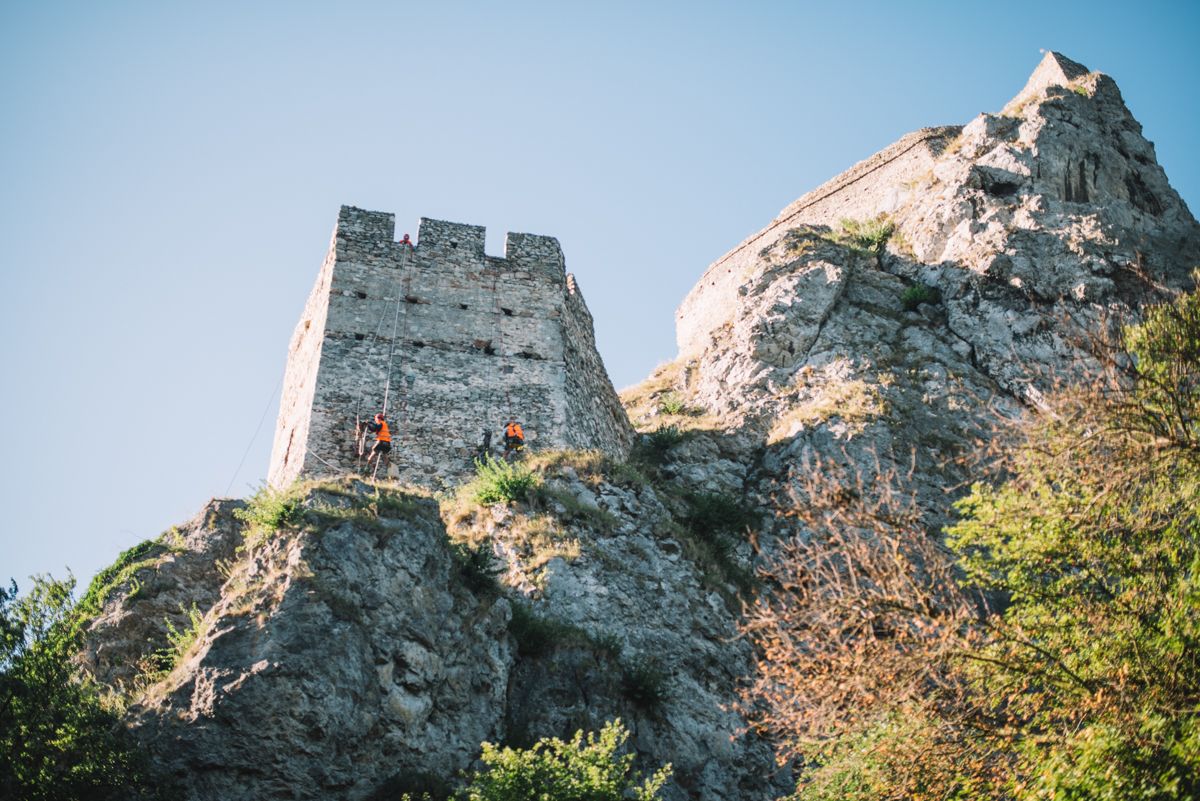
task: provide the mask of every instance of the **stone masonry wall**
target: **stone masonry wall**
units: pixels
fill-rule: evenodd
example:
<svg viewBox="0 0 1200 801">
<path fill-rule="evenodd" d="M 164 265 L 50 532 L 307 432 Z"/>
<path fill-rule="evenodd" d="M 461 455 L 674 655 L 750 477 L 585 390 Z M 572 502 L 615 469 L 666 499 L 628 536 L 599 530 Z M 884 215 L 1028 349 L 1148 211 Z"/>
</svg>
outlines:
<svg viewBox="0 0 1200 801">
<path fill-rule="evenodd" d="M 566 298 L 563 320 L 567 389 L 568 419 L 574 422 L 568 429 L 568 438 L 572 448 L 591 448 L 602 442 L 612 443 L 612 448 L 620 452 L 626 452 L 632 444 L 634 433 L 627 416 L 595 346 L 593 320 L 573 275 L 568 274 L 566 280 Z"/>
<path fill-rule="evenodd" d="M 561 249 L 553 237 L 509 233 L 503 259 L 484 255 L 484 228 L 422 218 L 415 249 L 394 242 L 394 215 L 342 207 L 330 253 L 290 347 L 285 386 L 269 476 L 271 485 L 284 486 L 300 475 L 340 474 L 364 469 L 355 451 L 353 424 L 384 409 L 393 434 L 392 459 L 403 481 L 434 487 L 459 480 L 470 473 L 485 430 L 491 432 L 494 451 L 502 445 L 502 428 L 510 416 L 522 422 L 530 448 L 598 448 L 623 457 L 633 433 L 595 350 L 591 322 L 581 298 L 569 289 Z"/>
<path fill-rule="evenodd" d="M 915 131 L 804 195 L 785 208 L 767 227 L 752 235 L 711 265 L 676 311 L 677 342 L 681 355 L 699 352 L 708 344 L 710 333 L 727 321 L 735 308 L 738 290 L 755 264 L 761 251 L 774 245 L 791 228 L 802 224 L 835 226 L 843 219 L 865 219 L 896 211 L 904 204 L 917 180 L 931 169 L 937 156 L 962 129 L 958 126 L 943 126 Z"/>
</svg>

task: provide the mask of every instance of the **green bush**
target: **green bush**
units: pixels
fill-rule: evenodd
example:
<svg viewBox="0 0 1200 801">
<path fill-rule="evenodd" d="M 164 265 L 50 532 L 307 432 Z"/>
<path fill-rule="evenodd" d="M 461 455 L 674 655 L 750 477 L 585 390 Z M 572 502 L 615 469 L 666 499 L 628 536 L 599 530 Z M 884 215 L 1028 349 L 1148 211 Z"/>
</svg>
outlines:
<svg viewBox="0 0 1200 801">
<path fill-rule="evenodd" d="M 104 707 L 95 684 L 77 671 L 71 660 L 83 645 L 79 614 L 70 602 L 75 580 L 58 581 L 48 577 L 36 577 L 29 595 L 18 599 L 15 582 L 8 591 L 0 587 L 0 798 L 42 801 L 116 801 L 120 799 L 151 799 L 171 797 L 171 790 L 151 774 L 147 758 L 136 747 L 118 718 Z"/>
<path fill-rule="evenodd" d="M 876 255 L 881 254 L 887 242 L 896 229 L 894 223 L 885 215 L 881 215 L 875 218 L 866 220 L 843 219 L 839 221 L 840 229 L 836 236 L 837 241 L 857 250 Z"/>
<path fill-rule="evenodd" d="M 901 568 L 910 588 L 890 602 L 910 617 L 912 629 L 933 632 L 920 661 L 933 663 L 929 678 L 895 703 L 886 720 L 846 718 L 837 737 L 824 736 L 798 787 L 798 799 L 990 799 L 996 801 L 1162 801 L 1200 798 L 1200 426 L 1200 295 L 1193 291 L 1164 306 L 1143 310 L 1143 323 L 1125 328 L 1121 349 L 1099 348 L 1095 355 L 1107 366 L 1084 385 L 1047 393 L 1044 409 L 1012 424 L 994 444 L 987 473 L 956 506 L 961 520 L 946 530 L 946 540 L 970 599 L 980 605 L 939 632 L 935 595 L 919 601 L 920 564 Z M 903 654 L 878 650 L 876 660 L 864 660 L 856 641 L 840 661 L 839 685 L 870 687 L 878 663 L 886 682 L 894 682 Z M 830 583 L 851 575 L 859 587 L 870 580 L 833 562 Z M 770 699 L 786 699 L 781 708 L 796 709 L 792 687 L 772 687 Z M 792 730 L 802 732 L 829 726 L 829 719 L 798 719 Z M 899 640 L 877 623 L 865 631 L 879 644 Z M 803 679 L 812 663 L 803 652 L 787 668 Z"/>
<path fill-rule="evenodd" d="M 621 754 L 629 735 L 618 719 L 603 726 L 599 733 L 584 734 L 580 731 L 569 741 L 546 737 L 527 750 L 500 747 L 485 741 L 481 758 L 486 767 L 474 775 L 469 785 L 459 797 L 463 801 L 637 801 L 652 801 L 660 797 L 660 790 L 670 778 L 673 769 L 668 764 L 644 780 L 633 768 L 634 754 Z"/>
<path fill-rule="evenodd" d="M 691 434 L 680 429 L 675 425 L 664 425 L 651 432 L 641 435 L 635 447 L 634 457 L 639 460 L 654 466 L 661 465 L 667 461 L 670 450 L 690 438 Z"/>
<path fill-rule="evenodd" d="M 500 590 L 497 578 L 502 571 L 494 556 L 490 543 L 485 541 L 473 547 L 465 543 L 452 543 L 451 552 L 466 586 L 475 593 L 494 594 Z"/>
<path fill-rule="evenodd" d="M 473 487 L 473 494 L 476 502 L 482 504 L 509 503 L 527 499 L 540 484 L 540 479 L 525 465 L 519 462 L 510 463 L 488 456 L 481 460 L 475 460 L 476 477 Z"/>
<path fill-rule="evenodd" d="M 659 661 L 651 657 L 641 657 L 622 664 L 622 687 L 625 697 L 645 711 L 653 712 L 660 708 L 667 698 L 667 687 L 669 675 L 663 668 Z"/>
<path fill-rule="evenodd" d="M 570 644 L 591 647 L 591 639 L 586 632 L 570 623 L 551 617 L 540 615 L 525 603 L 515 601 L 512 605 L 512 616 L 509 629 L 517 645 L 519 653 L 524 656 L 537 657 L 548 653 L 557 646 Z"/>
<path fill-rule="evenodd" d="M 299 484 L 286 490 L 279 490 L 264 484 L 249 500 L 245 508 L 234 510 L 234 516 L 249 525 L 252 531 L 260 536 L 299 524 L 304 519 L 303 492 Z"/>
<path fill-rule="evenodd" d="M 691 410 L 677 393 L 669 392 L 660 397 L 658 401 L 657 407 L 660 413 L 671 415 L 684 415 L 689 414 Z"/>
<path fill-rule="evenodd" d="M 756 519 L 754 514 L 736 499 L 719 493 L 689 493 L 684 497 L 689 508 L 682 522 L 693 533 L 702 539 L 715 544 L 724 537 L 739 534 L 754 523 Z"/>
<path fill-rule="evenodd" d="M 922 283 L 918 283 L 906 288 L 901 297 L 901 302 L 905 311 L 914 311 L 922 304 L 936 304 L 941 302 L 941 293 L 939 289 Z"/>
<path fill-rule="evenodd" d="M 113 564 L 97 573 L 91 582 L 76 608 L 76 614 L 86 621 L 98 615 L 111 592 L 128 580 L 138 570 L 156 561 L 159 556 L 167 551 L 168 547 L 156 541 L 146 540 L 121 553 Z"/>
</svg>

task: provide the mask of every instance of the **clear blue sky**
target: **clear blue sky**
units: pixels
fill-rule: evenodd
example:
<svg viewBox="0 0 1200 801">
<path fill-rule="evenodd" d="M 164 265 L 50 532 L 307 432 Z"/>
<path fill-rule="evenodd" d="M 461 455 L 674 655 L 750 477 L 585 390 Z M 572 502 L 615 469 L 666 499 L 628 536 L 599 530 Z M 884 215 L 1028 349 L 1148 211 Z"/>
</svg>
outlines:
<svg viewBox="0 0 1200 801">
<path fill-rule="evenodd" d="M 121 550 L 193 515 L 211 495 L 223 495 L 283 369 L 287 342 L 322 260 L 340 203 L 396 213 L 401 233 L 426 216 L 488 226 L 489 252 L 499 254 L 507 229 L 557 236 L 595 317 L 600 348 L 616 385 L 631 385 L 673 354 L 673 310 L 706 266 L 797 196 L 916 127 L 966 122 L 981 111 L 999 109 L 1022 85 L 1047 47 L 1114 76 L 1189 207 L 1200 212 L 1200 173 L 1194 151 L 1200 126 L 1200 12 L 1196 3 L 740 2 L 469 3 L 465 2 L 5 2 L 0 7 L 0 349 L 3 355 L 0 430 L 5 456 L 0 492 L 0 581 L 71 568 L 83 582 Z M 244 496 L 266 472 L 275 406 L 230 493 Z"/>
</svg>

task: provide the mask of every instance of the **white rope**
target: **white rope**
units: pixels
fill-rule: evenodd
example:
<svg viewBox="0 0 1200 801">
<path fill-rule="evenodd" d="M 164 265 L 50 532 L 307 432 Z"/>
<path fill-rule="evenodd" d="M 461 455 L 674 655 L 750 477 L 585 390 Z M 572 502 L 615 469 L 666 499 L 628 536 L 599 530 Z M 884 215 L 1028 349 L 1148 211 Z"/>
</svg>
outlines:
<svg viewBox="0 0 1200 801">
<path fill-rule="evenodd" d="M 281 388 L 286 373 L 280 376 L 280 378 L 274 389 L 269 397 L 257 426 L 232 476 L 224 494 L 228 496 L 237 477 L 260 432 L 274 400 Z"/>
</svg>

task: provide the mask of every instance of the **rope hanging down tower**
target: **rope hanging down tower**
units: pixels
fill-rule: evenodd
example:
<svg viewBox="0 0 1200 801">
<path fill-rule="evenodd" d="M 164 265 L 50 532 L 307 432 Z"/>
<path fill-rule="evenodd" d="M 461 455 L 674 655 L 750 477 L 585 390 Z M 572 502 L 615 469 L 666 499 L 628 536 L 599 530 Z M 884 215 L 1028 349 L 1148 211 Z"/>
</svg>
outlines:
<svg viewBox="0 0 1200 801">
<path fill-rule="evenodd" d="M 397 334 L 399 330 L 401 340 L 407 336 L 408 322 L 407 300 L 413 272 L 413 255 L 411 245 L 392 286 L 395 295 L 394 304 L 393 322 L 386 363 L 385 384 L 381 413 L 386 417 L 390 396 L 390 385 L 395 367 Z M 369 383 L 368 373 L 364 370 L 363 378 L 360 384 L 360 391 L 355 413 L 355 426 L 357 461 L 360 467 L 364 453 L 366 432 L 362 425 L 361 411 Z M 385 323 L 391 304 L 385 299 L 375 331 L 366 349 L 366 362 L 369 366 L 372 352 Z M 400 391 L 402 415 L 406 413 L 406 387 L 402 385 Z M 404 426 L 403 421 L 397 430 L 403 432 Z M 402 315 L 404 321 L 401 329 L 400 322 Z M 401 316 L 401 306 L 406 308 Z"/>
</svg>

